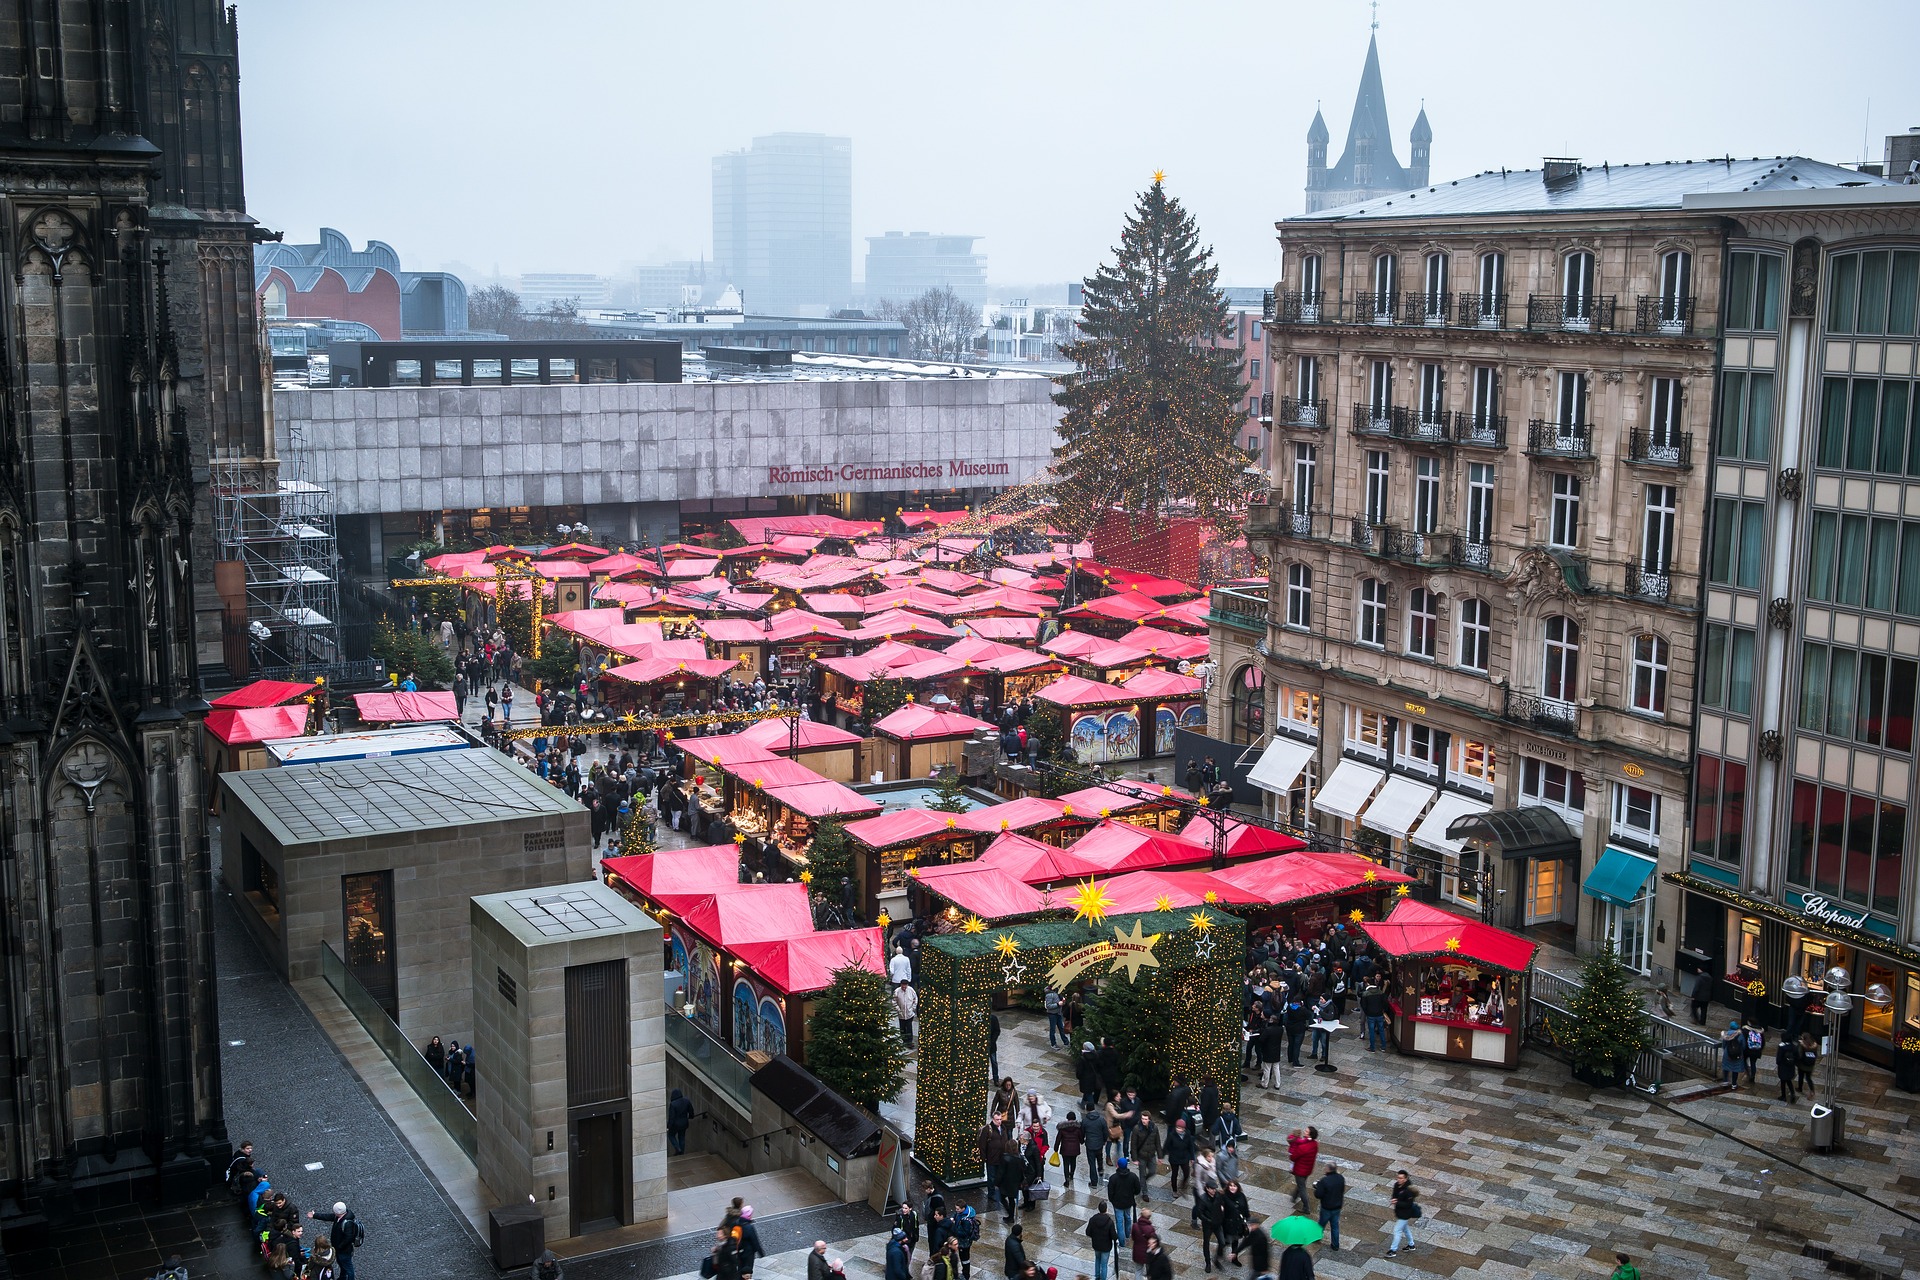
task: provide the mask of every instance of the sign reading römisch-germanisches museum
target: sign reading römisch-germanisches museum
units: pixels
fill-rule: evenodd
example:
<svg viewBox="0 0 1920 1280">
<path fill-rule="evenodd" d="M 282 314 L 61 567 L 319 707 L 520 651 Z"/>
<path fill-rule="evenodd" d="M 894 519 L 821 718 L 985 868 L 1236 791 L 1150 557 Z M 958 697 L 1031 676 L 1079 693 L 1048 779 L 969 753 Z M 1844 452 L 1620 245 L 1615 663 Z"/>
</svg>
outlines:
<svg viewBox="0 0 1920 1280">
<path fill-rule="evenodd" d="M 835 482 L 908 481 L 950 482 L 954 480 L 966 480 L 1010 477 L 1009 463 L 1001 462 L 975 462 L 968 459 L 926 462 L 823 464 L 794 466 L 786 465 L 769 465 L 767 482 L 771 485 L 812 484 Z"/>
</svg>

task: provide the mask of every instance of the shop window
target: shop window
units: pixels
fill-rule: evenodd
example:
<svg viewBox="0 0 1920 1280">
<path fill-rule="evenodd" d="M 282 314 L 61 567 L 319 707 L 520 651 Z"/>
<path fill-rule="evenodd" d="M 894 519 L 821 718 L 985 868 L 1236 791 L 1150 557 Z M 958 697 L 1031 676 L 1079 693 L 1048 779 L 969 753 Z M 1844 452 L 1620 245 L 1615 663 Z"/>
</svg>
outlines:
<svg viewBox="0 0 1920 1280">
<path fill-rule="evenodd" d="M 1344 748 L 1348 751 L 1377 758 L 1385 758 L 1388 739 L 1387 717 L 1383 714 L 1352 706 L 1347 707 Z"/>
<path fill-rule="evenodd" d="M 1604 935 L 1613 943 L 1616 953 L 1624 966 L 1643 975 L 1652 972 L 1652 943 L 1651 920 L 1654 896 L 1650 888 L 1646 888 L 1630 905 L 1623 907 L 1607 904 L 1602 909 Z M 1649 876 L 1648 885 L 1655 879 Z"/>
<path fill-rule="evenodd" d="M 1231 707 L 1230 724 L 1231 742 L 1238 744 L 1249 744 L 1258 740 L 1265 731 L 1265 700 L 1263 671 L 1258 665 L 1250 664 L 1239 670 L 1231 681 L 1230 690 Z"/>
<path fill-rule="evenodd" d="M 1695 785 L 1691 847 L 1693 855 L 1735 865 L 1741 863 L 1746 819 L 1747 765 L 1743 762 L 1729 761 L 1703 754 L 1696 756 Z"/>
<path fill-rule="evenodd" d="M 1400 763 L 1410 771 L 1433 776 L 1440 770 L 1442 735 L 1426 724 L 1412 723 L 1403 725 Z"/>
<path fill-rule="evenodd" d="M 1908 972 L 1905 982 L 1905 1010 L 1903 1035 L 1920 1035 L 1920 973 Z"/>
<path fill-rule="evenodd" d="M 1482 857 L 1476 849 L 1465 848 L 1458 854 L 1445 854 L 1441 888 L 1442 896 L 1465 906 L 1478 908 L 1481 895 L 1480 878 Z"/>
<path fill-rule="evenodd" d="M 1277 715 L 1289 729 L 1310 737 L 1317 736 L 1320 719 L 1320 695 L 1307 691 L 1283 686 L 1278 689 L 1276 704 Z"/>
<path fill-rule="evenodd" d="M 1496 750 L 1492 744 L 1456 737 L 1453 741 L 1452 781 L 1466 785 L 1474 789 L 1490 793 L 1497 784 Z"/>
<path fill-rule="evenodd" d="M 1895 1013 L 1892 1000 L 1879 1007 L 1861 999 L 1861 1033 L 1882 1041 L 1892 1041 L 1894 1033 Z M 1894 969 L 1886 965 L 1867 961 L 1863 963 L 1864 979 L 1855 979 L 1860 982 L 1858 990 L 1863 993 L 1876 984 L 1883 986 L 1890 992 L 1895 991 L 1898 977 Z"/>
<path fill-rule="evenodd" d="M 1737 941 L 1737 967 L 1744 970 L 1757 970 L 1761 963 L 1761 941 L 1763 922 L 1756 917 L 1741 917 Z"/>
</svg>

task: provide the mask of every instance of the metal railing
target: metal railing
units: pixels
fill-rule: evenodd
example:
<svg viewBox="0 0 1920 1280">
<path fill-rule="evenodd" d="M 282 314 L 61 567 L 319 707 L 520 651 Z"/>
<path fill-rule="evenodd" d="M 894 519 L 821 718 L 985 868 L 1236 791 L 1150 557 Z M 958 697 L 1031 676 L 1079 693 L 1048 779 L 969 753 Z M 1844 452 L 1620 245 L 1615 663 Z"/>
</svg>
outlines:
<svg viewBox="0 0 1920 1280">
<path fill-rule="evenodd" d="M 1209 615 L 1225 624 L 1264 635 L 1268 629 L 1269 621 L 1268 603 L 1265 596 L 1228 588 L 1216 587 L 1209 592 Z"/>
<path fill-rule="evenodd" d="M 1463 567 L 1482 570 L 1491 570 L 1491 543 L 1475 542 L 1467 538 L 1461 538 L 1455 548 L 1454 563 Z"/>
<path fill-rule="evenodd" d="M 1585 423 L 1564 423 L 1535 419 L 1529 421 L 1527 447 L 1529 453 L 1572 458 L 1592 458 L 1592 427 Z"/>
<path fill-rule="evenodd" d="M 1680 336 L 1692 333 L 1696 301 L 1694 297 L 1653 296 L 1643 295 L 1637 298 L 1635 332 L 1642 334 Z"/>
<path fill-rule="evenodd" d="M 1375 548 L 1376 531 L 1383 527 L 1371 524 L 1365 517 L 1350 517 L 1349 532 L 1349 541 L 1354 547 L 1363 551 L 1371 551 Z"/>
<path fill-rule="evenodd" d="M 1455 443 L 1477 447 L 1504 449 L 1507 445 L 1507 420 L 1505 416 L 1468 411 L 1455 411 L 1452 417 L 1451 437 Z"/>
<path fill-rule="evenodd" d="M 470 1158 L 477 1158 L 477 1123 L 465 1102 L 431 1066 L 384 1009 L 351 972 L 328 941 L 322 940 L 322 976 L 445 1130 Z"/>
<path fill-rule="evenodd" d="M 1274 396 L 1270 393 L 1263 393 L 1259 400 L 1259 417 L 1262 422 L 1271 423 L 1274 409 Z"/>
<path fill-rule="evenodd" d="M 740 1057 L 691 1018 L 669 1011 L 665 1021 L 667 1046 L 692 1070 L 718 1091 L 750 1112 L 752 1107 L 751 1072 Z"/>
<path fill-rule="evenodd" d="M 1576 732 L 1579 724 L 1579 706 L 1575 703 L 1520 691 L 1510 687 L 1505 690 L 1504 714 L 1507 719 L 1568 733 Z"/>
<path fill-rule="evenodd" d="M 1633 1073 L 1638 1086 L 1656 1092 L 1671 1067 L 1677 1067 L 1689 1074 L 1708 1080 L 1718 1079 L 1720 1048 L 1717 1037 L 1642 1009 L 1641 1022 L 1652 1043 L 1642 1053 Z M 1566 1011 L 1573 995 L 1584 989 L 1578 977 L 1536 968 L 1532 976 L 1532 1000 L 1563 1016 L 1572 1016 Z"/>
<path fill-rule="evenodd" d="M 1633 462 L 1675 466 L 1682 469 L 1690 469 L 1693 443 L 1691 433 L 1666 431 L 1656 436 L 1648 428 L 1634 428 L 1629 435 L 1629 457 Z"/>
<path fill-rule="evenodd" d="M 1529 329 L 1574 332 L 1609 332 L 1614 330 L 1618 299 L 1611 295 L 1601 296 L 1529 295 L 1527 325 Z"/>
<path fill-rule="evenodd" d="M 1638 568 L 1629 568 L 1633 588 L 1633 594 L 1644 599 L 1662 601 L 1669 599 L 1672 589 L 1671 575 L 1663 571 L 1654 571 Z"/>
<path fill-rule="evenodd" d="M 1458 296 L 1458 322 L 1461 326 L 1491 329 L 1505 328 L 1508 295 L 1504 293 L 1488 295 L 1477 293 L 1471 293 Z"/>
<path fill-rule="evenodd" d="M 1403 296 L 1403 323 L 1412 326 L 1446 326 L 1451 319 L 1453 294 L 1444 291 L 1437 293 L 1408 293 Z"/>
<path fill-rule="evenodd" d="M 1351 409 L 1351 428 L 1354 433 L 1368 435 L 1394 435 L 1396 421 L 1403 421 L 1407 412 L 1403 407 L 1390 405 L 1356 404 Z"/>
<path fill-rule="evenodd" d="M 1330 322 L 1334 317 L 1322 291 L 1306 291 L 1302 292 L 1285 292 L 1278 295 L 1277 305 L 1268 319 L 1270 323 L 1315 323 Z"/>
<path fill-rule="evenodd" d="M 1327 399 L 1312 400 L 1282 397 L 1279 402 L 1278 420 L 1285 425 L 1297 427 L 1326 427 L 1329 421 Z"/>
<path fill-rule="evenodd" d="M 1395 325 L 1399 319 L 1401 293 L 1396 290 L 1371 289 L 1350 294 L 1350 313 L 1353 323 L 1383 325 Z"/>
<path fill-rule="evenodd" d="M 1275 316 L 1275 292 L 1267 289 L 1263 292 L 1262 307 L 1262 318 L 1264 322 L 1271 323 Z"/>
</svg>

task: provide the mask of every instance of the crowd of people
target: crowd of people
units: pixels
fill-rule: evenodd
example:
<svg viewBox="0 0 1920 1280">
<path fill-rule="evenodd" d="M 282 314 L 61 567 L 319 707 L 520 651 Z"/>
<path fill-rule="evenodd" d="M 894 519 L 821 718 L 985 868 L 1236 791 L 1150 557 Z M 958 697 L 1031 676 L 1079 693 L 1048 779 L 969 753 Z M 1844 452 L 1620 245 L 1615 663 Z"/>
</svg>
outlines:
<svg viewBox="0 0 1920 1280">
<path fill-rule="evenodd" d="M 274 1187 L 266 1170 L 257 1165 L 252 1142 L 242 1142 L 226 1171 L 225 1186 L 244 1217 L 250 1243 L 255 1247 L 267 1271 L 286 1280 L 355 1280 L 355 1254 L 365 1243 L 366 1233 L 350 1206 L 338 1200 L 327 1210 L 309 1210 L 304 1216 L 285 1191 Z M 169 1267 L 178 1268 L 178 1259 L 172 1259 Z"/>
<path fill-rule="evenodd" d="M 434 1035 L 421 1050 L 422 1056 L 438 1075 L 442 1077 L 453 1091 L 471 1102 L 475 1086 L 475 1049 L 471 1041 L 463 1047 L 456 1039 L 443 1044 L 439 1035 Z"/>
</svg>

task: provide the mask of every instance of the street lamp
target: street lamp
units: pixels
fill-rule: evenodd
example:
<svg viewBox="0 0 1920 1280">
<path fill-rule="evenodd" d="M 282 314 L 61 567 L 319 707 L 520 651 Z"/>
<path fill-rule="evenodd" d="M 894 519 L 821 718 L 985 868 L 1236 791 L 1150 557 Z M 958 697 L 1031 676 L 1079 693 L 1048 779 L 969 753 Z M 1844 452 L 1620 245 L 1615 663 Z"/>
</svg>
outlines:
<svg viewBox="0 0 1920 1280">
<path fill-rule="evenodd" d="M 1824 977 L 1825 994 L 1823 1005 L 1827 1025 L 1822 1050 L 1827 1059 L 1824 1102 L 1815 1104 L 1811 1111 L 1809 1148 L 1818 1151 L 1831 1151 L 1842 1144 L 1846 1110 L 1836 1103 L 1839 1050 L 1847 1018 L 1853 1007 L 1853 998 L 1849 991 L 1850 975 L 1846 969 L 1838 966 L 1826 970 Z M 1891 1005 L 1891 992 L 1884 984 L 1874 983 L 1862 994 L 1867 1003 L 1877 1008 Z"/>
</svg>

